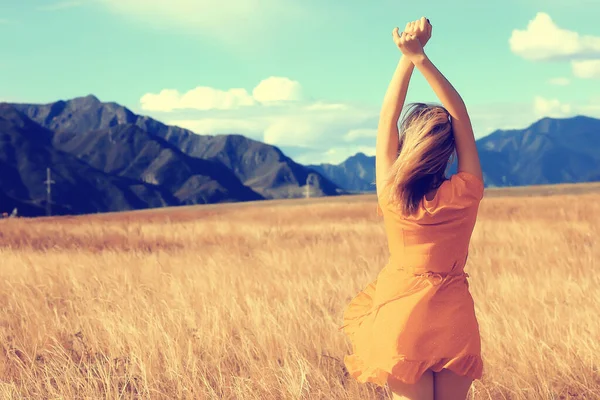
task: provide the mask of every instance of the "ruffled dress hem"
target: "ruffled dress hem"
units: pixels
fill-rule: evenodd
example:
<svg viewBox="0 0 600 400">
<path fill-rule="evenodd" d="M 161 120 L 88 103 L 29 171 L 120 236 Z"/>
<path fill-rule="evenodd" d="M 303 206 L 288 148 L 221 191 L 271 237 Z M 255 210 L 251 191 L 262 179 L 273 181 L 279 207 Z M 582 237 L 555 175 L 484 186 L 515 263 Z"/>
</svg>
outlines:
<svg viewBox="0 0 600 400">
<path fill-rule="evenodd" d="M 380 386 L 385 386 L 390 375 L 397 380 L 408 384 L 412 384 L 416 383 L 427 369 L 431 369 L 435 372 L 439 372 L 443 369 L 447 369 L 461 376 L 467 376 L 473 379 L 481 379 L 483 372 L 483 364 L 481 356 L 473 354 L 464 355 L 452 358 L 439 358 L 431 360 L 409 360 L 401 356 L 395 359 L 390 366 L 367 366 L 357 355 L 353 354 L 344 356 L 344 362 L 350 375 L 359 382 L 364 383 L 369 382 L 374 383 Z"/>
</svg>

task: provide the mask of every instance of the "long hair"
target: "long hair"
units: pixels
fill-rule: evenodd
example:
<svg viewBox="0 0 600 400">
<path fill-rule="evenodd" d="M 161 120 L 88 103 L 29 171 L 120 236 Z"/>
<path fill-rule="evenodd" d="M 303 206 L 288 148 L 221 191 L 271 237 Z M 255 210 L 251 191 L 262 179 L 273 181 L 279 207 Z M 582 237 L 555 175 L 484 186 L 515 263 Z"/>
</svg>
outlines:
<svg viewBox="0 0 600 400">
<path fill-rule="evenodd" d="M 389 202 L 400 208 L 403 214 L 411 215 L 416 212 L 424 196 L 431 190 L 438 187 L 445 179 L 446 170 L 455 151 L 455 144 L 450 115 L 444 107 L 422 103 L 412 103 L 407 106 L 399 131 L 399 137 L 398 156 L 384 181 L 384 186 L 389 186 L 388 197 Z"/>
</svg>

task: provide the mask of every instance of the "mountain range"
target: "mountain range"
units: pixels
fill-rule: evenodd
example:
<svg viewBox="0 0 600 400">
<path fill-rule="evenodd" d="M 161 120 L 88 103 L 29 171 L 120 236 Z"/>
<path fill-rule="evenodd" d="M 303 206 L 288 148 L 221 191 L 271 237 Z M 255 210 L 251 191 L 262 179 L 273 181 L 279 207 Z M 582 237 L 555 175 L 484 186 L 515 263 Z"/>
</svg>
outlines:
<svg viewBox="0 0 600 400">
<path fill-rule="evenodd" d="M 562 119 L 544 118 L 521 130 L 498 130 L 476 141 L 481 162 L 486 187 L 499 187 L 600 181 L 600 120 L 583 116 Z M 375 157 L 359 153 L 336 165 L 328 164 L 310 165 L 309 167 L 325 176 L 342 187 L 353 192 L 375 192 Z M 449 168 L 450 174 L 456 171 L 456 163 Z"/>
<path fill-rule="evenodd" d="M 311 196 L 329 196 L 347 193 L 317 172 L 295 162 L 275 147 L 238 135 L 197 135 L 188 130 L 173 126 L 168 126 L 148 117 L 136 115 L 128 109 L 115 103 L 101 103 L 94 95 L 48 104 L 0 104 L 0 212 L 9 212 L 16 206 L 20 215 L 41 215 L 45 213 L 46 202 L 45 171 L 50 167 L 53 179 L 51 204 L 53 214 L 75 214 L 221 202 L 231 202 L 300 197 L 305 195 L 307 179 L 311 184 Z"/>
<path fill-rule="evenodd" d="M 320 173 L 347 190 L 354 192 L 368 192 L 375 191 L 375 156 L 368 156 L 361 152 L 359 152 L 339 164 L 328 164 L 308 165 L 308 167 Z"/>
<path fill-rule="evenodd" d="M 336 165 L 326 164 L 304 166 L 295 162 L 276 147 L 238 135 L 198 135 L 186 129 L 167 125 L 148 117 L 138 115 L 116 103 L 104 103 L 92 95 L 48 104 L 18 104 L 0 103 L 0 212 L 9 212 L 16 207 L 20 215 L 31 216 L 43 215 L 46 211 L 46 169 L 50 168 L 52 181 L 51 204 L 52 214 L 78 214 L 197 204 L 301 197 L 305 195 L 307 181 L 311 182 L 311 196 L 328 196 L 375 190 L 375 158 L 359 153 Z M 477 141 L 486 187 L 600 181 L 600 120 L 579 116 L 566 119 L 545 118 L 522 130 L 497 131 Z"/>
</svg>

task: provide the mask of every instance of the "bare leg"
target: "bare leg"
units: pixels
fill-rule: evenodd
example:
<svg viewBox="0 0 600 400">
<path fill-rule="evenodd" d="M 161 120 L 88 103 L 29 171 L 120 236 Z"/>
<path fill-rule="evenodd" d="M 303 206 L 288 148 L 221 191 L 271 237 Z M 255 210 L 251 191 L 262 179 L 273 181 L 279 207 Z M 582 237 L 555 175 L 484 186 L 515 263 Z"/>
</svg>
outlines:
<svg viewBox="0 0 600 400">
<path fill-rule="evenodd" d="M 393 396 L 393 400 L 434 400 L 434 387 L 433 372 L 428 369 L 422 376 L 419 381 L 414 384 L 407 384 L 395 379 L 390 375 L 388 378 L 388 384 Z"/>
<path fill-rule="evenodd" d="M 469 392 L 472 383 L 472 379 L 468 377 L 458 375 L 451 371 L 443 368 L 441 372 L 434 373 L 434 386 L 435 400 L 465 400 Z"/>
</svg>

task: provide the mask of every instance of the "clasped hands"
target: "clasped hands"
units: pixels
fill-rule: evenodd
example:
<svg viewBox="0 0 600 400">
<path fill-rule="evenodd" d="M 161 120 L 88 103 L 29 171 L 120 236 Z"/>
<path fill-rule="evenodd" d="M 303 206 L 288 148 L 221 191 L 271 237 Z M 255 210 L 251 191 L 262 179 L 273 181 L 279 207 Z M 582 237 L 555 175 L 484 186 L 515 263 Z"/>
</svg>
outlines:
<svg viewBox="0 0 600 400">
<path fill-rule="evenodd" d="M 392 35 L 396 45 L 404 55 L 412 61 L 424 54 L 423 48 L 431 37 L 432 31 L 432 26 L 428 19 L 422 17 L 421 19 L 407 23 L 406 27 L 402 33 L 399 33 L 399 28 L 394 28 Z"/>
</svg>

